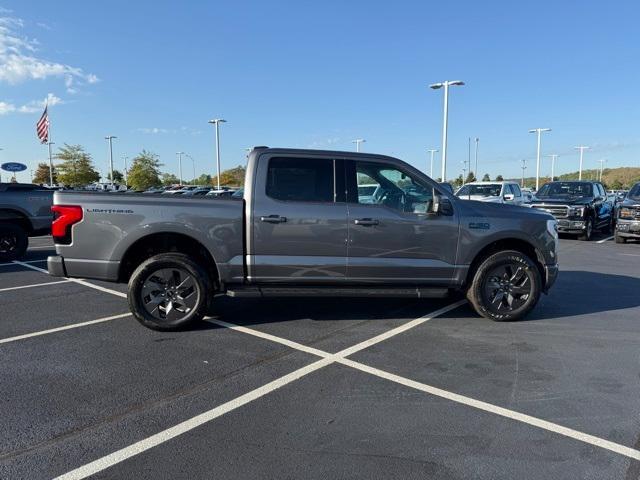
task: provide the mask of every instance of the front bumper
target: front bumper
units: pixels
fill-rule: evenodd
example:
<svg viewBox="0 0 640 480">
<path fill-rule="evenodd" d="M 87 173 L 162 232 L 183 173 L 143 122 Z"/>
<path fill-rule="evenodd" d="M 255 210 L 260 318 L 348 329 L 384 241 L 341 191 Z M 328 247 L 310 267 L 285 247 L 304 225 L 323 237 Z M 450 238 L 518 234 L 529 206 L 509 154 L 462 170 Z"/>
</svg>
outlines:
<svg viewBox="0 0 640 480">
<path fill-rule="evenodd" d="M 616 225 L 616 234 L 622 237 L 629 238 L 640 238 L 640 221 L 624 220 L 618 218 Z"/>
<path fill-rule="evenodd" d="M 558 233 L 582 233 L 586 228 L 586 222 L 583 220 L 558 219 Z"/>
<path fill-rule="evenodd" d="M 548 293 L 549 289 L 553 286 L 557 279 L 559 273 L 559 269 L 558 264 L 553 264 L 544 266 L 545 274 L 545 278 L 544 293 Z"/>
</svg>

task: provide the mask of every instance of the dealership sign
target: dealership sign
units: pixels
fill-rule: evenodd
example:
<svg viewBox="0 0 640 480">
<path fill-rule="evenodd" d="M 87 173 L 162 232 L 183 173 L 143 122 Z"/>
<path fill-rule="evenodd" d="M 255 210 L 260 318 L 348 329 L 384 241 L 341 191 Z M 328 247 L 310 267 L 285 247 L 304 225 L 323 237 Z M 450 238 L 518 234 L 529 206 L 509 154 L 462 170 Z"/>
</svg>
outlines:
<svg viewBox="0 0 640 480">
<path fill-rule="evenodd" d="M 19 172 L 23 171 L 27 169 L 27 166 L 23 164 L 15 162 L 6 162 L 8 163 L 3 163 L 0 167 L 2 169 L 9 172 Z"/>
</svg>

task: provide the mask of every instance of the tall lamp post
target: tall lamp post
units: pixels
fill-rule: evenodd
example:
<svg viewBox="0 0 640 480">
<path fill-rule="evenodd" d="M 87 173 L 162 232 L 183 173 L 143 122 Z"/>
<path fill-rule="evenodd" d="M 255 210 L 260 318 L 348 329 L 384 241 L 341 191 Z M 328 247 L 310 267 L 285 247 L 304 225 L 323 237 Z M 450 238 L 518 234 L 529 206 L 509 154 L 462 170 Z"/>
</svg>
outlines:
<svg viewBox="0 0 640 480">
<path fill-rule="evenodd" d="M 579 180 L 582 180 L 583 160 L 583 156 L 584 150 L 590 149 L 590 147 L 581 145 L 582 146 L 577 146 L 573 148 L 576 149 L 580 151 L 580 155 L 579 174 Z"/>
<path fill-rule="evenodd" d="M 178 155 L 179 171 L 179 181 L 181 187 L 183 183 L 182 180 L 182 155 L 185 153 L 180 151 L 181 152 L 176 152 L 177 157 Z"/>
<path fill-rule="evenodd" d="M 356 152 L 360 152 L 360 145 L 367 141 L 364 139 L 356 139 L 351 142 L 356 144 Z"/>
<path fill-rule="evenodd" d="M 193 179 L 192 185 L 195 185 L 196 178 L 195 169 L 195 161 L 191 155 L 187 154 L 184 155 L 192 161 Z"/>
<path fill-rule="evenodd" d="M 551 128 L 537 128 L 529 130 L 529 133 L 537 133 L 537 144 L 536 177 L 536 192 L 539 188 L 540 165 L 541 143 L 541 133 L 551 131 Z"/>
<path fill-rule="evenodd" d="M 440 151 L 437 149 L 428 149 L 430 150 L 426 150 L 430 153 L 430 177 L 433 178 L 433 170 L 434 158 L 434 154 Z"/>
<path fill-rule="evenodd" d="M 124 175 L 125 187 L 128 186 L 128 166 L 127 162 L 128 158 L 126 155 L 122 155 L 122 158 L 124 162 Z"/>
<path fill-rule="evenodd" d="M 601 159 L 597 161 L 600 163 L 599 181 L 602 182 L 603 173 L 604 163 L 608 162 L 607 161 L 606 159 Z"/>
<path fill-rule="evenodd" d="M 475 139 L 475 173 L 476 179 L 481 178 L 479 177 L 478 164 L 478 155 L 479 139 L 477 136 Z"/>
<path fill-rule="evenodd" d="M 114 183 L 113 173 L 113 159 L 112 140 L 118 137 L 111 135 L 109 135 L 104 138 L 108 141 L 109 147 L 110 169 L 110 179 L 112 187 L 113 187 Z"/>
<path fill-rule="evenodd" d="M 207 122 L 215 125 L 216 151 L 217 176 L 217 190 L 220 190 L 220 159 L 219 136 L 219 123 L 226 123 L 226 120 L 222 119 L 212 119 Z"/>
<path fill-rule="evenodd" d="M 551 158 L 552 163 L 551 164 L 551 181 L 554 181 L 555 179 L 555 163 L 559 155 L 557 154 L 549 154 L 551 155 L 546 155 Z"/>
<path fill-rule="evenodd" d="M 462 86 L 466 84 L 462 81 L 458 80 L 448 81 L 428 85 L 430 88 L 436 90 L 444 87 L 444 97 L 443 120 L 442 147 L 442 172 L 441 181 L 446 183 L 446 165 L 447 143 L 448 113 L 448 106 L 449 86 Z"/>
<path fill-rule="evenodd" d="M 521 170 L 522 168 L 522 173 L 521 188 L 524 188 L 524 177 L 526 168 L 526 159 L 522 159 L 521 161 L 522 163 Z"/>
</svg>

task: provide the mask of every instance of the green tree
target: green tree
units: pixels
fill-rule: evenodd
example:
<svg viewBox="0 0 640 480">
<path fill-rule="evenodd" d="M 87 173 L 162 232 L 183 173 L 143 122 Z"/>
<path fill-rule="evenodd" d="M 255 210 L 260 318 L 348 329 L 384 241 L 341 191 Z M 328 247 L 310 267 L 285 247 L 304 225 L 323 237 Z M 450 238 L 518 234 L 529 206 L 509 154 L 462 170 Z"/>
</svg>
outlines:
<svg viewBox="0 0 640 480">
<path fill-rule="evenodd" d="M 208 186 L 212 185 L 212 176 L 207 174 L 203 174 L 194 180 L 194 183 L 197 185 Z"/>
<path fill-rule="evenodd" d="M 488 173 L 485 173 L 482 179 L 482 181 L 491 181 L 491 179 Z"/>
<path fill-rule="evenodd" d="M 41 162 L 43 163 L 38 163 L 32 182 L 38 184 L 49 184 L 50 180 L 50 168 L 48 163 Z M 53 172 L 53 180 L 54 184 L 57 183 L 57 170 L 54 165 Z"/>
<path fill-rule="evenodd" d="M 245 166 L 238 166 L 228 170 L 223 171 L 220 175 L 220 184 L 222 185 L 235 186 L 240 187 L 244 185 L 244 181 L 246 170 Z M 212 185 L 217 185 L 217 176 L 212 179 Z"/>
<path fill-rule="evenodd" d="M 453 184 L 453 186 L 457 188 L 463 185 L 463 178 L 461 173 L 454 181 Z"/>
<path fill-rule="evenodd" d="M 470 171 L 467 176 L 465 182 L 466 183 L 468 183 L 476 181 L 476 177 L 474 173 L 475 172 Z"/>
<path fill-rule="evenodd" d="M 95 170 L 91 156 L 79 145 L 69 145 L 65 143 L 64 147 L 60 148 L 55 156 L 57 160 L 62 161 L 56 167 L 58 171 L 58 180 L 65 185 L 77 187 L 82 186 L 98 181 L 100 177 L 99 173 Z"/>
<path fill-rule="evenodd" d="M 142 150 L 132 161 L 128 174 L 128 182 L 131 187 L 136 190 L 145 190 L 151 187 L 158 186 L 161 184 L 159 168 L 163 165 L 159 162 L 158 156 L 146 150 Z M 117 176 L 114 170 L 114 178 Z"/>
<path fill-rule="evenodd" d="M 179 178 L 176 175 L 167 173 L 162 173 L 161 179 L 161 183 L 166 186 L 174 185 L 175 184 L 179 184 L 180 182 Z"/>
<path fill-rule="evenodd" d="M 497 175 L 495 180 L 499 182 L 502 181 L 504 181 L 504 179 L 502 175 Z"/>
<path fill-rule="evenodd" d="M 114 169 L 113 174 L 115 183 L 122 184 L 124 181 L 124 177 L 123 173 L 119 171 Z M 108 173 L 107 174 L 107 180 L 111 181 L 111 176 L 110 172 Z"/>
</svg>

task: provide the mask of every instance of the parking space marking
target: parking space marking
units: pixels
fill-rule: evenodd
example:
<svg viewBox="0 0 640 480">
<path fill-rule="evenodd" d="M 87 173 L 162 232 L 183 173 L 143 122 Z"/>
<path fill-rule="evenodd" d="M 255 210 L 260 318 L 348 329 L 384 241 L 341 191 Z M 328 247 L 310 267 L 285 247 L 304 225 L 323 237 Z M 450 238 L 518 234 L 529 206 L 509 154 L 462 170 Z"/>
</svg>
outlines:
<svg viewBox="0 0 640 480">
<path fill-rule="evenodd" d="M 38 246 L 28 247 L 28 250 L 41 249 L 55 250 L 55 246 L 53 245 L 49 246 Z"/>
<path fill-rule="evenodd" d="M 103 292 L 118 296 L 122 298 L 126 298 L 128 294 L 97 285 L 91 283 L 81 279 L 73 278 L 69 278 L 65 281 L 68 281 L 83 285 Z M 25 262 L 17 261 L 12 262 L 15 264 L 21 265 L 27 268 L 47 274 L 48 274 L 48 271 L 44 269 L 30 265 Z"/>
<path fill-rule="evenodd" d="M 19 286 L 10 287 L 6 288 L 1 288 L 0 291 L 1 292 L 11 291 L 16 290 L 30 288 L 39 287 L 63 283 L 68 283 L 71 281 L 67 279 L 66 279 L 64 280 L 49 282 L 34 284 Z"/>
<path fill-rule="evenodd" d="M 56 480 L 78 480 L 86 478 L 187 432 L 251 402 L 271 392 L 322 368 L 339 361 L 346 350 L 333 354 L 309 347 L 275 336 L 221 321 L 220 325 L 235 329 L 292 347 L 323 357 L 319 360 L 253 390 L 243 395 L 158 433 L 57 477 Z M 444 307 L 430 314 L 409 322 L 413 327 L 461 306 L 466 301 L 460 301 Z M 382 341 L 407 330 L 401 326 L 391 330 L 384 335 L 379 335 L 348 349 L 358 346 L 366 347 Z M 207 321 L 215 323 L 219 321 L 212 319 Z M 418 324 L 414 322 L 421 320 Z"/>
<path fill-rule="evenodd" d="M 41 260 L 37 260 L 23 261 L 22 263 L 32 264 L 33 263 L 40 263 L 47 262 L 47 260 L 45 259 L 39 259 Z M 13 266 L 17 265 L 13 262 L 9 262 L 7 263 L 0 263 L 0 267 L 5 266 Z"/>
<path fill-rule="evenodd" d="M 0 339 L 0 344 L 3 344 L 31 338 L 63 331 L 82 327 L 106 322 L 131 316 L 131 313 L 124 313 L 126 314 L 121 314 L 84 322 L 72 324 L 41 331 Z"/>
<path fill-rule="evenodd" d="M 609 236 L 611 237 L 608 237 L 604 239 L 598 241 L 595 243 L 601 244 L 606 242 L 615 238 L 614 236 Z"/>
<path fill-rule="evenodd" d="M 640 451 L 620 444 L 535 417 L 489 403 L 432 386 L 345 358 L 349 355 L 427 321 L 429 317 L 422 317 L 376 337 L 333 354 L 288 340 L 248 328 L 213 319 L 207 320 L 212 323 L 268 340 L 308 353 L 327 358 L 334 358 L 335 362 L 401 385 L 480 410 L 517 421 L 598 447 L 640 461 Z M 437 316 L 435 311 L 431 318 Z M 445 311 L 452 310 L 448 306 Z M 446 313 L 439 310 L 439 314 Z"/>
<path fill-rule="evenodd" d="M 629 256 L 640 257 L 640 254 L 634 254 L 622 253 L 618 255 Z"/>
</svg>

